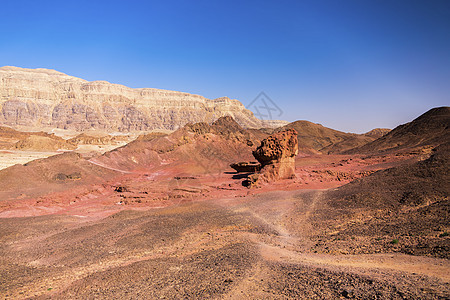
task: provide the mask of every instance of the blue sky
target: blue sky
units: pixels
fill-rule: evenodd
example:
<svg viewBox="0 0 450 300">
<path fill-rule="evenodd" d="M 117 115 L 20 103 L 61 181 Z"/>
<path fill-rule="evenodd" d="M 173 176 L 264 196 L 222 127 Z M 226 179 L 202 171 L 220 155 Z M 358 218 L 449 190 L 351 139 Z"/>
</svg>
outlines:
<svg viewBox="0 0 450 300">
<path fill-rule="evenodd" d="M 411 120 L 432 107 L 450 105 L 450 1 L 381 0 L 239 1 L 111 1 L 32 1 L 0 1 L 0 64 L 31 68 L 49 68 L 89 80 L 104 80 L 132 87 L 151 87 L 189 92 L 212 98 L 225 96 L 238 99 L 247 106 L 261 91 L 265 92 L 283 111 L 281 118 L 289 121 L 307 120 L 343 131 L 364 132 L 376 127 L 393 127 Z"/>
</svg>

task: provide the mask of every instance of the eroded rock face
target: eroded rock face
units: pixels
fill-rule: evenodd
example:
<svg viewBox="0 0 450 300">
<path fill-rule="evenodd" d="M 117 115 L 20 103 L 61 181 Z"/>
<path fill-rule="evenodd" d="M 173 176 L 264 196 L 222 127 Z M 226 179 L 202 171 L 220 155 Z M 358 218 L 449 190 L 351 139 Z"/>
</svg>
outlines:
<svg viewBox="0 0 450 300">
<path fill-rule="evenodd" d="M 52 70 L 42 69 L 25 69 L 14 67 L 0 67 L 0 124 L 5 124 L 17 129 L 44 130 L 48 128 L 57 128 L 81 131 L 89 129 L 98 129 L 108 132 L 115 132 L 146 131 L 156 129 L 174 130 L 180 128 L 189 122 L 194 123 L 203 122 L 210 123 L 222 116 L 228 115 L 234 118 L 239 125 L 249 128 L 267 127 L 278 122 L 270 123 L 257 119 L 251 111 L 247 110 L 241 102 L 224 97 L 212 100 L 196 95 L 180 92 L 148 88 L 134 89 L 104 81 L 98 81 L 90 82 Z"/>
<path fill-rule="evenodd" d="M 260 162 L 263 167 L 269 164 L 273 164 L 275 162 L 279 162 L 288 158 L 295 157 L 298 153 L 298 142 L 297 133 L 294 129 L 290 129 L 277 133 L 276 133 L 261 141 L 261 145 L 253 152 L 253 156 Z"/>
<path fill-rule="evenodd" d="M 249 184 L 253 185 L 259 182 L 268 182 L 283 179 L 295 178 L 295 158 L 298 153 L 298 143 L 297 132 L 292 129 L 288 129 L 288 130 L 274 134 L 263 140 L 260 145 L 253 153 L 253 155 L 258 161 L 261 164 L 262 168 L 259 174 L 252 175 L 249 179 Z"/>
</svg>

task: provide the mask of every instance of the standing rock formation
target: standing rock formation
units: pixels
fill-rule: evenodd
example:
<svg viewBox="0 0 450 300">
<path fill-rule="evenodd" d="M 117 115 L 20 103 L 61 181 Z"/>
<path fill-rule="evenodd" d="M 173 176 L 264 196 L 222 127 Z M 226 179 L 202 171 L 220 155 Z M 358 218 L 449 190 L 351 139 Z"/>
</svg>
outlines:
<svg viewBox="0 0 450 300">
<path fill-rule="evenodd" d="M 262 141 L 260 146 L 253 152 L 253 156 L 258 160 L 262 167 L 260 173 L 249 176 L 248 180 L 243 184 L 249 186 L 255 185 L 258 182 L 268 182 L 283 179 L 290 179 L 295 177 L 295 158 L 298 153 L 298 143 L 297 132 L 291 128 L 285 131 L 276 133 L 263 140 Z"/>
<path fill-rule="evenodd" d="M 38 130 L 57 128 L 81 131 L 89 129 L 101 130 L 105 132 L 121 132 L 144 131 L 159 129 L 174 130 L 181 127 L 190 122 L 194 123 L 201 122 L 211 123 L 220 117 L 228 115 L 233 117 L 242 127 L 255 128 L 280 126 L 280 122 L 267 122 L 256 118 L 251 111 L 246 109 L 241 102 L 224 97 L 212 100 L 196 95 L 180 92 L 148 88 L 133 89 L 122 85 L 112 84 L 105 81 L 96 81 L 90 82 L 52 70 L 44 69 L 25 69 L 14 67 L 0 67 L 0 124 L 5 124 L 17 129 Z"/>
</svg>

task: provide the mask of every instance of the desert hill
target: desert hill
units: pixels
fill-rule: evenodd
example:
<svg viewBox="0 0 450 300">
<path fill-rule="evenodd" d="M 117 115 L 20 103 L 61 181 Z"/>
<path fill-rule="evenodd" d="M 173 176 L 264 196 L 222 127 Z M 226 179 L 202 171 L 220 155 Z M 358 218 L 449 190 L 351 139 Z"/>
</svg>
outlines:
<svg viewBox="0 0 450 300">
<path fill-rule="evenodd" d="M 36 151 L 45 151 L 68 150 L 72 150 L 76 148 L 76 144 L 66 140 L 53 134 L 49 134 L 44 132 L 26 132 L 18 131 L 8 127 L 0 126 L 0 149 L 11 149 L 15 150 Z"/>
<path fill-rule="evenodd" d="M 267 122 L 257 119 L 251 111 L 247 110 L 241 102 L 224 97 L 211 100 L 201 96 L 180 92 L 148 88 L 134 89 L 104 81 L 96 81 L 90 82 L 52 70 L 42 69 L 26 69 L 15 67 L 0 67 L 0 124 L 4 124 L 15 128 L 31 130 L 43 130 L 49 128 L 69 129 L 79 131 L 90 129 L 96 129 L 108 132 L 122 132 L 147 131 L 158 129 L 175 130 L 190 122 L 205 122 L 210 123 L 222 116 L 231 115 L 241 126 L 256 128 L 267 126 L 279 126 L 283 121 L 273 121 Z"/>
<path fill-rule="evenodd" d="M 439 145 L 450 141 L 450 132 L 449 128 L 450 124 L 450 107 L 438 107 L 430 110 L 408 123 L 399 126 L 380 138 L 372 142 L 357 148 L 348 151 L 348 153 L 361 153 L 395 151 L 408 148 L 435 147 Z"/>
<path fill-rule="evenodd" d="M 276 129 L 273 131 L 282 131 L 286 129 L 294 129 L 298 132 L 299 148 L 300 151 L 306 153 L 325 153 L 323 154 L 338 153 L 353 148 L 369 143 L 379 137 L 382 133 L 386 132 L 386 129 L 375 129 L 372 131 L 365 134 L 359 134 L 347 133 L 325 127 L 320 124 L 313 123 L 308 121 L 300 120 L 288 124 L 282 127 Z"/>
<path fill-rule="evenodd" d="M 430 255 L 449 259 L 450 241 L 447 236 L 450 229 L 448 221 L 450 210 L 450 204 L 448 196 L 450 192 L 450 143 L 446 143 L 434 149 L 433 153 L 428 159 L 411 164 L 379 171 L 369 176 L 354 181 L 335 190 L 327 192 L 322 209 L 316 213 L 315 220 L 328 219 L 325 223 L 319 225 L 328 228 L 327 234 L 318 237 L 322 242 L 318 246 L 323 252 L 334 251 L 340 248 L 350 249 L 354 253 L 367 253 L 391 251 L 417 255 Z"/>
<path fill-rule="evenodd" d="M 23 165 L 18 164 L 2 170 L 0 170 L 0 183 L 1 187 L 0 196 L 2 200 L 14 199 L 18 197 L 31 198 L 76 187 L 87 186 L 91 184 L 104 182 L 104 180 L 120 173 L 91 164 L 77 153 L 70 152 L 32 161 Z"/>
<path fill-rule="evenodd" d="M 91 160 L 93 162 L 113 168 L 129 171 L 141 168 L 152 167 L 171 162 L 181 167 L 185 165 L 194 167 L 189 171 L 202 173 L 217 171 L 227 167 L 231 163 L 240 159 L 251 159 L 251 147 L 256 147 L 260 139 L 264 134 L 257 135 L 252 131 L 243 128 L 232 118 L 228 116 L 218 119 L 210 125 L 204 122 L 187 124 L 182 128 L 168 135 L 157 133 L 145 135 L 126 145 Z"/>
<path fill-rule="evenodd" d="M 31 135 L 26 138 L 15 143 L 13 148 L 19 150 L 47 151 L 68 150 L 72 150 L 76 148 L 76 145 L 68 142 L 62 138 L 58 139 L 43 136 L 35 135 Z"/>
</svg>

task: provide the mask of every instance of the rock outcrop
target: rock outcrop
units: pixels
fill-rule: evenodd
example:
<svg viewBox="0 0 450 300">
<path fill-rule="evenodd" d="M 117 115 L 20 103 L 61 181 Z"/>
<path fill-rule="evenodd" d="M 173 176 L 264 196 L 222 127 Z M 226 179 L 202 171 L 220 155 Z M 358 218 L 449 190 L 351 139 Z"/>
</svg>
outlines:
<svg viewBox="0 0 450 300">
<path fill-rule="evenodd" d="M 298 143 L 297 132 L 292 129 L 274 134 L 266 139 L 262 140 L 261 145 L 253 152 L 253 156 L 259 161 L 262 167 L 261 173 L 264 178 L 270 181 L 273 180 L 293 178 L 295 175 L 295 157 L 298 153 Z"/>
<path fill-rule="evenodd" d="M 0 67 L 0 123 L 16 128 L 30 130 L 44 130 L 50 128 L 57 128 L 81 131 L 89 129 L 95 129 L 107 132 L 126 132 L 147 131 L 157 129 L 174 130 L 180 128 L 189 122 L 193 123 L 202 122 L 210 123 L 222 116 L 230 115 L 242 126 L 248 128 L 270 127 L 275 124 L 280 126 L 280 122 L 268 122 L 257 119 L 250 110 L 247 110 L 241 102 L 224 97 L 211 100 L 201 96 L 180 92 L 148 88 L 133 89 L 122 85 L 114 84 L 104 81 L 96 81 L 90 82 L 52 70 L 42 69 L 25 69 L 14 67 Z"/>
<path fill-rule="evenodd" d="M 284 179 L 290 179 L 295 177 L 295 158 L 298 153 L 298 143 L 297 132 L 292 129 L 288 129 L 288 130 L 276 133 L 261 141 L 261 145 L 253 152 L 253 156 L 257 159 L 261 166 L 261 169 L 259 173 L 251 175 L 248 178 L 243 184 L 247 186 L 252 186 L 260 182 L 269 182 Z"/>
</svg>

